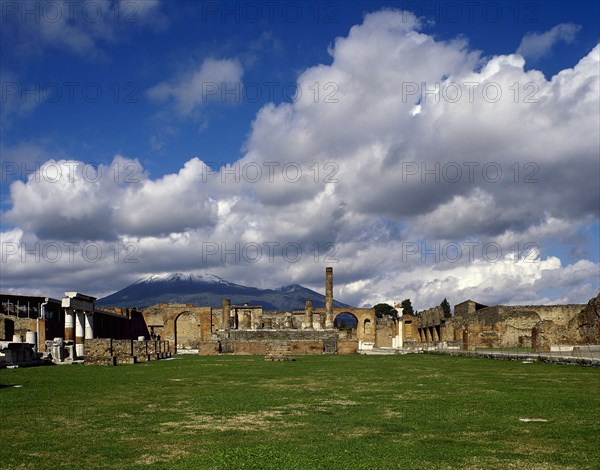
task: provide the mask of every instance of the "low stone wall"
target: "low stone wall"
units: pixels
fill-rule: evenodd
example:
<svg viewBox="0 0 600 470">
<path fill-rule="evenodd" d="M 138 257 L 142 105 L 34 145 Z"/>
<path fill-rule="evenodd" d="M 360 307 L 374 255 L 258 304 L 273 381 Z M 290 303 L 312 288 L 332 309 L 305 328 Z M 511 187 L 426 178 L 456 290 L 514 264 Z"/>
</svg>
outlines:
<svg viewBox="0 0 600 470">
<path fill-rule="evenodd" d="M 151 340 L 147 341 L 133 340 L 119 340 L 107 338 L 98 338 L 94 339 L 86 339 L 84 345 L 84 363 L 90 365 L 102 365 L 133 364 L 137 362 L 142 362 L 166 358 L 171 356 L 168 341 L 161 341 Z"/>
<path fill-rule="evenodd" d="M 220 343 L 217 341 L 211 341 L 209 342 L 202 342 L 199 344 L 198 353 L 200 355 L 207 356 L 214 355 L 218 355 L 220 351 Z"/>
<path fill-rule="evenodd" d="M 233 353 L 239 355 L 266 355 L 267 347 L 267 341 L 255 341 L 251 342 L 237 341 L 233 341 L 232 344 L 233 349 Z"/>
<path fill-rule="evenodd" d="M 229 339 L 233 341 L 319 341 L 338 338 L 338 329 L 320 330 L 314 330 L 308 329 L 304 330 L 298 329 L 289 329 L 285 330 L 277 329 L 262 329 L 260 330 L 230 330 L 223 332 L 219 332 L 220 339 Z"/>
<path fill-rule="evenodd" d="M 292 354 L 302 355 L 311 354 L 333 353 L 337 352 L 338 334 L 338 329 L 318 330 L 282 329 L 263 329 L 261 330 L 237 330 L 219 331 L 216 336 L 220 345 L 219 352 L 225 354 L 252 355 L 266 355 L 269 348 L 275 343 L 288 343 Z M 207 341 L 200 344 L 199 355 L 211 355 L 216 353 L 216 348 L 213 342 Z"/>
<path fill-rule="evenodd" d="M 323 341 L 297 341 L 295 342 L 290 342 L 290 349 L 292 354 L 306 355 L 307 354 L 321 354 L 325 351 Z"/>
<path fill-rule="evenodd" d="M 349 341 L 338 341 L 337 346 L 337 353 L 340 354 L 356 354 L 358 351 L 358 341 L 356 340 L 351 340 Z"/>
<path fill-rule="evenodd" d="M 133 340 L 122 340 L 112 339 L 112 354 L 118 357 L 129 356 L 133 356 Z"/>
<path fill-rule="evenodd" d="M 433 354 L 442 354 L 454 356 L 476 357 L 481 358 L 520 361 L 538 361 L 548 363 L 567 365 L 579 365 L 596 367 L 600 367 L 600 359 L 594 358 L 544 354 L 510 353 L 497 353 L 491 352 L 469 351 L 430 350 L 432 351 L 423 351 L 424 353 Z"/>
<path fill-rule="evenodd" d="M 85 341 L 84 346 L 84 356 L 105 357 L 112 356 L 112 341 L 114 340 L 110 339 L 89 339 Z"/>
</svg>

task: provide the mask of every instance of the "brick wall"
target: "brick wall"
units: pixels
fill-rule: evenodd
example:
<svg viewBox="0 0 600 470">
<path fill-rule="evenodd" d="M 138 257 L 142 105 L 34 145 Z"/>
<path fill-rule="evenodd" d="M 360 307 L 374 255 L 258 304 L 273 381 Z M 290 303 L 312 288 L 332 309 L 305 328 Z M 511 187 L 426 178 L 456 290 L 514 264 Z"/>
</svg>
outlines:
<svg viewBox="0 0 600 470">
<path fill-rule="evenodd" d="M 233 349 L 234 354 L 243 355 L 265 355 L 267 348 L 267 343 L 256 341 L 252 342 L 232 341 Z"/>
<path fill-rule="evenodd" d="M 290 349 L 292 354 L 298 354 L 302 355 L 309 354 L 323 354 L 324 348 L 323 341 L 297 341 L 293 342 L 290 342 Z"/>
<path fill-rule="evenodd" d="M 348 341 L 338 341 L 337 348 L 337 353 L 340 354 L 356 354 L 358 351 L 358 341 L 356 340 L 350 340 Z"/>
</svg>

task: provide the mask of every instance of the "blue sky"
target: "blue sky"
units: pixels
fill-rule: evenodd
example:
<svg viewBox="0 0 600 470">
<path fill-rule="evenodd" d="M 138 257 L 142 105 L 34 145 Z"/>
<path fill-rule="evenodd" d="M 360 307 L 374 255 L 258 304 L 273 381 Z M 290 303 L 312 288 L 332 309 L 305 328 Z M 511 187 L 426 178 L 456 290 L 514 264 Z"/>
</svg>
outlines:
<svg viewBox="0 0 600 470">
<path fill-rule="evenodd" d="M 320 255 L 335 247 L 337 297 L 356 306 L 411 297 L 424 309 L 447 297 L 456 304 L 468 296 L 485 303 L 585 302 L 598 291 L 599 264 L 598 81 L 599 6 L 597 2 L 443 2 L 423 1 L 277 2 L 90 1 L 75 3 L 2 0 L 1 228 L 3 236 L 2 291 L 60 294 L 71 289 L 102 296 L 150 273 L 181 271 L 212 272 L 234 282 L 270 287 L 297 282 L 320 289 L 324 259 L 306 255 L 317 245 Z M 472 260 L 464 253 L 454 262 L 404 253 L 425 246 L 455 247 L 469 241 L 502 249 L 502 259 L 491 262 L 487 255 Z M 302 246 L 304 257 L 293 262 L 277 249 L 273 261 L 264 254 L 257 262 L 241 250 L 241 257 L 203 254 L 214 243 L 230 247 L 252 243 Z M 78 162 L 72 180 L 55 181 L 38 168 L 47 161 Z M 464 175 L 453 182 L 445 172 L 439 181 L 422 173 L 428 168 L 465 169 L 465 161 L 478 163 L 473 182 Z M 296 183 L 276 172 L 275 181 L 267 181 L 265 161 L 300 168 L 304 176 Z M 505 263 L 503 256 L 528 244 L 539 249 L 536 263 Z M 462 99 L 431 102 L 436 85 L 451 93 L 461 84 Z M 135 246 L 135 263 L 117 262 L 113 251 Z M 478 96 L 485 83 L 504 96 L 494 104 Z M 91 264 L 79 249 L 103 246 L 103 257 Z M 258 166 L 264 171 L 259 179 L 238 171 L 242 181 L 232 181 L 237 167 L 252 171 Z M 475 103 L 468 103 L 466 81 L 479 82 Z M 72 260 L 66 255 L 64 243 L 79 243 Z M 502 170 L 497 182 L 479 169 Z M 50 263 L 52 245 L 57 243 L 64 250 Z M 39 251 L 41 259 L 21 254 L 24 247 Z M 227 174 L 213 166 L 225 163 L 237 165 Z M 339 182 L 325 180 L 332 171 Z"/>
</svg>

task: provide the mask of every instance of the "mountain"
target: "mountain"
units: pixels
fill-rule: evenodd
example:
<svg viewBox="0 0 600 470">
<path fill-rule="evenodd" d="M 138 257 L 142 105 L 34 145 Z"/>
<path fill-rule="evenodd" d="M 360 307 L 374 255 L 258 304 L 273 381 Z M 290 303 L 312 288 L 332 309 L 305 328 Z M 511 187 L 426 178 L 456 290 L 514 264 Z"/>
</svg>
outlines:
<svg viewBox="0 0 600 470">
<path fill-rule="evenodd" d="M 200 306 L 221 307 L 223 298 L 230 298 L 232 305 L 241 305 L 246 304 L 263 306 L 264 310 L 290 311 L 291 310 L 304 310 L 306 300 L 312 300 L 314 308 L 321 308 L 325 306 L 325 296 L 298 284 L 284 286 L 274 289 L 262 289 L 235 284 L 212 274 L 173 273 L 162 275 L 152 275 L 139 280 L 119 291 L 100 299 L 95 303 L 99 306 L 146 307 L 158 303 L 188 303 Z M 351 306 L 334 300 L 334 307 L 345 308 L 351 308 Z"/>
</svg>

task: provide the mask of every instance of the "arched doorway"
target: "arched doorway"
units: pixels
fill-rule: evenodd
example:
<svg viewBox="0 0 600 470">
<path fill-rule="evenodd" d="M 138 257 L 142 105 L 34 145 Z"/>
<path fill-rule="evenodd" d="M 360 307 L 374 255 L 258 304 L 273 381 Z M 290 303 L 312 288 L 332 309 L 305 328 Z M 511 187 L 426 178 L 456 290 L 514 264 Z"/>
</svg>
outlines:
<svg viewBox="0 0 600 470">
<path fill-rule="evenodd" d="M 356 328 L 358 324 L 358 320 L 356 316 L 349 312 L 341 312 L 335 317 L 334 322 L 334 326 L 339 329 L 345 329 L 347 330 Z"/>
<path fill-rule="evenodd" d="M 174 343 L 178 354 L 183 354 L 187 353 L 194 354 L 198 353 L 200 342 L 200 323 L 195 313 L 188 311 L 183 311 L 174 319 Z"/>
<path fill-rule="evenodd" d="M 334 327 L 339 330 L 339 337 L 345 339 L 357 339 L 357 329 L 359 321 L 355 315 L 349 312 L 340 312 L 335 316 L 334 321 Z"/>
</svg>

